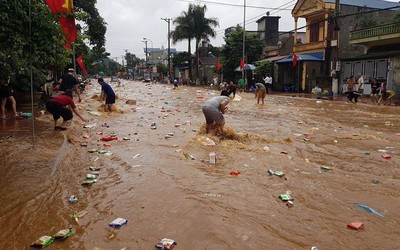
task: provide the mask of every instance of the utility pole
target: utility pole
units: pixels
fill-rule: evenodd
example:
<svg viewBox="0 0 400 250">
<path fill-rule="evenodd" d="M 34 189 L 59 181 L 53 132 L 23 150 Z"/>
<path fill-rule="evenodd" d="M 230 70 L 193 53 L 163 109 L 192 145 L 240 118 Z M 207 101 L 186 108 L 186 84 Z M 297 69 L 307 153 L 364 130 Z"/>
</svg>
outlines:
<svg viewBox="0 0 400 250">
<path fill-rule="evenodd" d="M 170 23 L 172 19 L 170 18 L 160 18 L 163 20 L 167 22 L 168 24 L 168 79 L 170 80 L 171 67 L 170 50 Z"/>
<path fill-rule="evenodd" d="M 244 0 L 244 14 L 243 31 L 243 40 L 242 57 L 243 55 L 242 59 L 245 63 L 246 65 L 245 58 L 245 45 L 246 29 L 246 0 Z M 245 80 L 244 77 L 245 79 L 245 71 L 243 67 L 242 72 L 242 80 L 243 78 L 245 81 L 245 86 L 247 82 L 247 77 Z"/>
<path fill-rule="evenodd" d="M 145 54 L 146 66 L 146 70 L 148 67 L 148 49 L 147 45 L 148 41 L 147 39 L 144 39 L 141 41 L 145 43 Z"/>
</svg>

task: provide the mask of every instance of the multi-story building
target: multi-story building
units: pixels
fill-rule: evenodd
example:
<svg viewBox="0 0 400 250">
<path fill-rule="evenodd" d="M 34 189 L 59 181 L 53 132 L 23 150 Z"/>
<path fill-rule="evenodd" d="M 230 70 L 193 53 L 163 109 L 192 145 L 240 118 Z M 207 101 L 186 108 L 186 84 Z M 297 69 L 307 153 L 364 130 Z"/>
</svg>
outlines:
<svg viewBox="0 0 400 250">
<path fill-rule="evenodd" d="M 291 83 L 297 91 L 304 91 L 309 92 L 316 82 L 319 82 L 324 88 L 337 93 L 342 91 L 344 83 L 350 75 L 356 75 L 360 73 L 366 76 L 377 76 L 377 71 L 379 76 L 385 75 L 387 81 L 389 73 L 389 67 L 386 68 L 386 72 L 381 73 L 380 69 L 384 68 L 383 63 L 378 62 L 368 63 L 365 61 L 354 63 L 353 59 L 364 55 L 365 49 L 361 41 L 351 40 L 349 35 L 353 30 L 357 29 L 362 25 L 371 25 L 375 19 L 381 24 L 383 23 L 392 22 L 398 3 L 378 0 L 298 0 L 292 11 L 295 23 L 294 44 L 293 51 L 297 58 L 297 67 L 292 66 L 293 61 L 292 56 L 290 56 L 277 62 L 281 67 L 280 81 L 284 83 Z M 299 18 L 306 18 L 306 36 L 304 41 L 299 42 L 297 31 L 302 28 L 297 26 Z M 337 13 L 335 2 L 340 3 Z"/>
</svg>

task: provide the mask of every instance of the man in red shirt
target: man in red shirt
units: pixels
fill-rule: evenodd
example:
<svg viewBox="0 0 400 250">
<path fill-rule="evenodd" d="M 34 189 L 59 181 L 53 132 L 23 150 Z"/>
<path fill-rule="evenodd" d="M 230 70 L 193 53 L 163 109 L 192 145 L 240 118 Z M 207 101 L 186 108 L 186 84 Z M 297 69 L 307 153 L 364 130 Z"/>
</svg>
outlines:
<svg viewBox="0 0 400 250">
<path fill-rule="evenodd" d="M 53 115 L 54 121 L 54 129 L 57 130 L 66 130 L 65 124 L 67 121 L 72 119 L 73 117 L 72 111 L 78 116 L 82 119 L 81 120 L 85 122 L 86 120 L 77 112 L 76 107 L 72 98 L 72 90 L 67 90 L 66 92 L 62 94 L 52 98 L 46 103 L 46 109 Z M 63 117 L 63 122 L 61 126 L 57 126 L 57 122 L 61 115 L 62 119 Z"/>
</svg>

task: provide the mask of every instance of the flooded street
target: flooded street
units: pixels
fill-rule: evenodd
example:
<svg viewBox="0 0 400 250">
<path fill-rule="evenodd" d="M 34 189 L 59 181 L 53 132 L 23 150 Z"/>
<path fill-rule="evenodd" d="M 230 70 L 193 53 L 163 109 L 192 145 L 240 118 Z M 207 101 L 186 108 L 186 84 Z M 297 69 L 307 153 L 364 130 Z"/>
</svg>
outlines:
<svg viewBox="0 0 400 250">
<path fill-rule="evenodd" d="M 0 249 L 30 249 L 29 245 L 43 235 L 53 235 L 61 229 L 72 228 L 74 234 L 62 241 L 55 241 L 46 249 L 152 249 L 163 238 L 174 239 L 177 243 L 176 249 L 310 249 L 313 245 L 321 249 L 400 249 L 400 158 L 400 108 L 392 106 L 373 106 L 368 104 L 321 100 L 275 95 L 267 96 L 265 106 L 257 105 L 252 93 L 239 93 L 242 101 L 231 101 L 226 116 L 227 134 L 223 137 L 207 136 L 218 144 L 211 147 L 203 144 L 205 135 L 201 127 L 205 121 L 201 108 L 205 100 L 220 93 L 215 90 L 183 86 L 174 91 L 171 86 L 122 80 L 121 86 L 112 85 L 119 98 L 116 103 L 123 113 L 106 114 L 97 110 L 101 103 L 91 97 L 100 92 L 100 86 L 92 79 L 92 85 L 84 93 L 84 102 L 78 105 L 81 114 L 90 120 L 86 129 L 76 115 L 67 131 L 54 131 L 51 114 L 38 115 L 36 119 L 36 147 L 32 150 L 31 123 L 30 119 L 1 121 L 0 140 L 1 177 L 0 194 L 2 198 L 0 209 Z M 80 185 L 92 171 L 88 167 L 100 168 L 96 183 L 88 186 Z M 128 223 L 117 229 L 107 225 L 118 217 L 126 218 Z M 278 197 L 288 192 L 293 198 L 293 206 L 289 207 Z M 354 221 L 363 222 L 364 230 L 348 230 L 347 225 Z M 366 205 L 384 216 L 378 216 L 355 205 Z M 216 152 L 216 165 L 209 164 L 209 152 Z M 284 172 L 285 177 L 269 176 L 268 170 Z M 99 140 L 113 134 L 119 139 L 106 142 Z M 74 205 L 69 202 L 71 194 L 79 199 Z M 128 99 L 137 101 L 136 105 L 125 104 Z M 76 220 L 72 216 L 75 212 L 82 216 Z M 240 175 L 231 175 L 231 171 L 239 171 Z M 156 123 L 156 129 L 151 128 L 151 123 Z M 92 148 L 101 151 L 89 153 Z"/>
</svg>

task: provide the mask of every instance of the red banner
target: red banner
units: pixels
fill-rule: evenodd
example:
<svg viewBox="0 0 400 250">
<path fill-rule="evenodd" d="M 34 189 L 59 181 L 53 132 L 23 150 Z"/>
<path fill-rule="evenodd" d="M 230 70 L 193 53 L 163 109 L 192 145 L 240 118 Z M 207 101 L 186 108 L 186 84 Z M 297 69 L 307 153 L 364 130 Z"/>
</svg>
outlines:
<svg viewBox="0 0 400 250">
<path fill-rule="evenodd" d="M 293 58 L 293 67 L 295 67 L 297 63 L 297 59 L 298 59 L 296 54 L 294 52 L 292 56 Z"/>
<path fill-rule="evenodd" d="M 222 67 L 222 65 L 218 59 L 216 66 L 216 72 L 219 73 L 219 72 Z"/>
<path fill-rule="evenodd" d="M 84 64 L 82 55 L 81 55 L 77 57 L 76 60 L 81 69 L 84 76 L 87 76 L 88 74 L 88 73 L 86 69 Z"/>
<path fill-rule="evenodd" d="M 77 37 L 77 33 L 74 16 L 73 15 L 74 11 L 73 4 L 73 0 L 46 0 L 46 3 L 49 7 L 53 14 L 58 16 L 58 20 L 61 25 L 63 33 L 65 34 L 67 41 L 67 43 L 63 46 L 70 49 L 71 47 L 71 43 L 75 41 Z"/>
<path fill-rule="evenodd" d="M 240 69 L 243 69 L 245 65 L 245 63 L 243 59 L 244 58 L 241 58 L 240 63 Z"/>
</svg>

